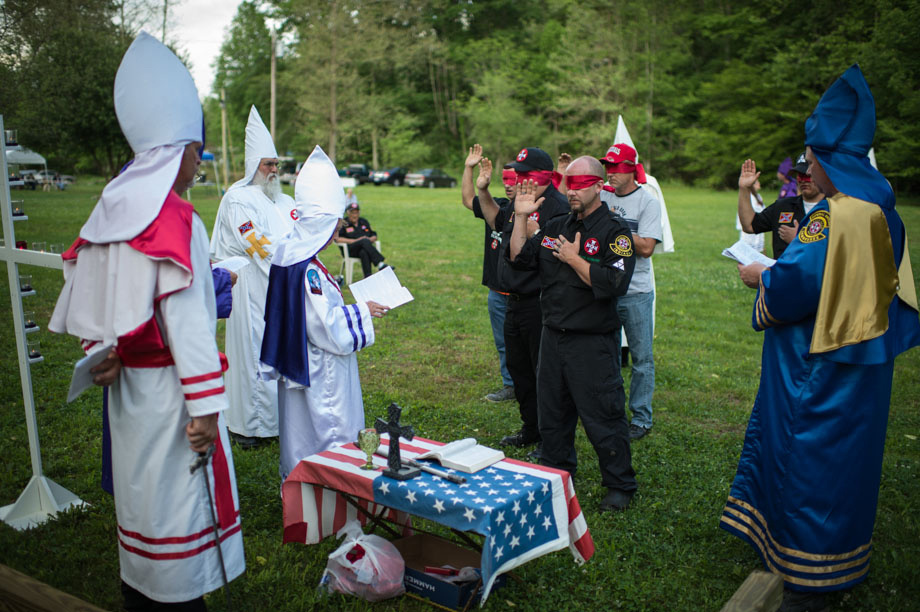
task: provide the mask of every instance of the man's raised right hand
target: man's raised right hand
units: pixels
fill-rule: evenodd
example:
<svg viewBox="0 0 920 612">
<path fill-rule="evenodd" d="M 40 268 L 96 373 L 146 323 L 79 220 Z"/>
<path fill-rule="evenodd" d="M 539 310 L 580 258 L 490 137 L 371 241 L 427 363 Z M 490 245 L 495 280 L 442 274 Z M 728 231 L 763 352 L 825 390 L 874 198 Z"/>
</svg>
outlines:
<svg viewBox="0 0 920 612">
<path fill-rule="evenodd" d="M 748 159 L 743 162 L 740 175 L 739 176 L 738 185 L 740 189 L 751 189 L 761 174 L 756 169 L 755 161 Z"/>
<path fill-rule="evenodd" d="M 482 149 L 481 145 L 477 143 L 470 147 L 468 157 L 466 158 L 465 165 L 471 168 L 477 166 L 480 162 L 482 158 Z"/>
</svg>

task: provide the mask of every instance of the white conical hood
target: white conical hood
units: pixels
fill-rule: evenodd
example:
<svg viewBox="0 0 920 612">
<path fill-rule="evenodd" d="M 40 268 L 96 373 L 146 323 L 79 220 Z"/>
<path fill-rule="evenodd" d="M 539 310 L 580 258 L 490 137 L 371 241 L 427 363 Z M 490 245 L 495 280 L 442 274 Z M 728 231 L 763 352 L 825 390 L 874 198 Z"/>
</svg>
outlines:
<svg viewBox="0 0 920 612">
<path fill-rule="evenodd" d="M 613 144 L 626 144 L 637 151 L 637 157 L 636 162 L 638 163 L 638 151 L 635 146 L 625 125 L 625 123 L 621 115 L 619 114 L 616 132 Z"/>
<path fill-rule="evenodd" d="M 203 140 L 203 115 L 194 81 L 184 64 L 163 44 L 145 32 L 141 32 L 126 52 L 115 77 L 114 88 L 115 111 L 124 134 L 135 153 L 134 161 L 117 177 L 106 186 L 99 201 L 79 234 L 82 238 L 95 243 L 106 243 L 130 240 L 143 231 L 157 216 L 177 176 L 185 145 Z"/>
<path fill-rule="evenodd" d="M 274 265 L 289 266 L 314 257 L 329 241 L 336 233 L 339 221 L 343 218 L 346 203 L 342 184 L 335 166 L 318 144 L 301 169 L 295 183 L 295 209 L 298 217 L 291 232 L 283 238 L 272 259 Z"/>
<path fill-rule="evenodd" d="M 277 151 L 271 135 L 254 105 L 251 108 L 246 129 L 245 144 L 245 176 L 230 187 L 230 189 L 248 185 L 252 182 L 261 161 L 265 158 L 278 158 Z"/>
</svg>

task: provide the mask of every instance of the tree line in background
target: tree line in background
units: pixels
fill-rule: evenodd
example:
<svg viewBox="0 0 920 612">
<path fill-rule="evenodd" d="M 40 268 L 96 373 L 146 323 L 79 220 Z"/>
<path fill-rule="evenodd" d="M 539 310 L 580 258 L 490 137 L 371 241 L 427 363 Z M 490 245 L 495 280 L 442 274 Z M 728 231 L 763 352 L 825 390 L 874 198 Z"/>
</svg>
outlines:
<svg viewBox="0 0 920 612">
<path fill-rule="evenodd" d="M 500 0 L 245 0 L 239 6 L 216 63 L 215 91 L 225 90 L 233 166 L 242 171 L 244 126 L 252 103 L 268 122 L 270 94 L 271 27 L 277 28 L 277 143 L 279 152 L 303 159 L 319 143 L 342 165 L 359 162 L 373 166 L 438 166 L 458 172 L 467 147 L 478 141 L 496 163 L 508 162 L 522 146 L 540 145 L 551 153 L 602 154 L 612 142 L 619 113 L 624 117 L 646 167 L 658 177 L 711 186 L 733 186 L 742 160 L 752 156 L 769 175 L 782 159 L 802 152 L 805 120 L 828 85 L 853 62 L 860 62 L 876 98 L 878 123 L 875 145 L 879 166 L 900 193 L 920 191 L 920 0 L 791 3 L 785 0 L 750 3 L 733 0 L 644 1 Z M 49 155 L 56 165 L 109 174 L 130 155 L 115 122 L 111 99 L 112 76 L 138 22 L 124 11 L 157 2 L 97 0 L 5 0 L 0 6 L 0 108 L 8 125 L 20 128 L 20 140 Z M 215 94 L 204 101 L 209 148 L 219 149 L 220 103 Z"/>
</svg>

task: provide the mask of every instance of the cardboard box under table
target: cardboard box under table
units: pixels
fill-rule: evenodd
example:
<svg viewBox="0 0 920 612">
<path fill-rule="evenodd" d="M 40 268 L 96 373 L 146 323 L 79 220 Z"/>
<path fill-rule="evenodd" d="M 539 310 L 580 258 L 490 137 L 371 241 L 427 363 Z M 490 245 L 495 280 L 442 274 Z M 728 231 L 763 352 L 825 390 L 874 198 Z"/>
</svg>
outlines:
<svg viewBox="0 0 920 612">
<path fill-rule="evenodd" d="M 581 564 L 593 555 L 594 546 L 568 473 L 512 459 L 506 459 L 474 474 L 464 474 L 467 483 L 458 485 L 426 472 L 409 481 L 396 481 L 381 475 L 387 460 L 383 457 L 373 457 L 378 470 L 361 470 L 367 456 L 353 444 L 345 444 L 303 459 L 287 478 L 282 487 L 284 514 L 284 541 L 312 544 L 337 533 L 348 520 L 357 519 L 363 524 L 385 520 L 402 525 L 405 533 L 415 515 L 449 527 L 458 533 L 473 532 L 484 536 L 480 564 L 484 586 L 482 600 L 486 599 L 497 577 L 539 556 L 568 547 L 577 563 Z M 400 441 L 403 457 L 410 458 L 444 444 L 417 437 L 410 442 Z M 388 436 L 382 435 L 381 446 L 389 446 Z M 432 464 L 437 470 L 449 471 Z"/>
<path fill-rule="evenodd" d="M 447 540 L 427 534 L 418 534 L 393 541 L 405 561 L 405 577 L 404 582 L 407 593 L 426 599 L 439 606 L 453 610 L 466 610 L 480 600 L 482 581 L 478 580 L 464 583 L 454 583 L 426 572 L 425 568 L 431 566 L 438 567 L 449 566 L 459 569 L 466 567 L 478 568 L 480 561 L 479 554 L 470 549 L 461 547 Z M 492 589 L 504 586 L 505 575 L 496 578 Z"/>
</svg>

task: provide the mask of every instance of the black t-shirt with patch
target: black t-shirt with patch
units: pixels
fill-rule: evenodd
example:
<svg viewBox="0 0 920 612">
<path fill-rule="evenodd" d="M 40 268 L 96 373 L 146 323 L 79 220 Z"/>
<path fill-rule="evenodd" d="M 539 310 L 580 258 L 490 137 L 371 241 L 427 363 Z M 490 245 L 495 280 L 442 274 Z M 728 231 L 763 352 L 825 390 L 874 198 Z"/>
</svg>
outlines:
<svg viewBox="0 0 920 612">
<path fill-rule="evenodd" d="M 373 237 L 377 235 L 377 233 L 371 229 L 370 223 L 363 217 L 360 216 L 356 224 L 350 223 L 346 217 L 345 222 L 339 231 L 339 237 L 351 239 L 357 239 L 363 237 Z"/>
<path fill-rule="evenodd" d="M 500 288 L 497 277 L 497 266 L 501 254 L 502 234 L 500 230 L 494 230 L 484 221 L 485 232 L 484 238 L 482 285 L 496 291 L 506 291 Z M 484 220 L 479 197 L 475 196 L 472 203 L 473 211 L 476 217 Z M 510 200 L 500 197 L 493 200 L 500 208 L 508 206 Z"/>
<path fill-rule="evenodd" d="M 753 233 L 757 234 L 769 231 L 773 233 L 772 240 L 773 256 L 774 260 L 780 257 L 788 245 L 780 236 L 778 232 L 779 227 L 783 225 L 793 226 L 795 221 L 800 223 L 805 214 L 803 199 L 800 194 L 799 196 L 779 199 L 762 211 L 755 213 L 752 223 Z"/>
<path fill-rule="evenodd" d="M 513 265 L 538 270 L 541 286 L 541 306 L 544 326 L 561 331 L 600 334 L 614 332 L 620 325 L 615 306 L 616 298 L 626 294 L 637 261 L 629 224 L 621 217 L 610 213 L 606 206 L 602 206 L 582 220 L 573 214 L 551 219 L 541 234 L 528 240 Z M 571 266 L 560 261 L 554 254 L 554 241 L 561 235 L 573 243 L 577 232 L 582 235 L 578 254 L 590 264 L 591 287 L 584 283 Z"/>
<path fill-rule="evenodd" d="M 516 294 L 523 297 L 537 296 L 540 291 L 540 279 L 537 271 L 512 266 L 507 254 L 513 229 L 515 215 L 512 201 L 501 208 L 495 220 L 495 229 L 503 234 L 500 247 L 501 253 L 497 267 L 497 281 L 501 291 Z M 540 207 L 531 217 L 536 220 L 542 233 L 549 221 L 557 217 L 569 215 L 570 209 L 568 199 L 550 183 L 541 197 L 545 198 Z"/>
</svg>

